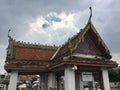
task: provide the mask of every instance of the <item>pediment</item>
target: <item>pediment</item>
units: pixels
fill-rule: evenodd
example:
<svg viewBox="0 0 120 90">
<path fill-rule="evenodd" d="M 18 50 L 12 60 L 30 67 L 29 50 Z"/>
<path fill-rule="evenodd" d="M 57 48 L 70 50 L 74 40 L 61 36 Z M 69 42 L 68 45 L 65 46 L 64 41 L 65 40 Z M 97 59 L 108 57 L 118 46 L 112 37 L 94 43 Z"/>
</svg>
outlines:
<svg viewBox="0 0 120 90">
<path fill-rule="evenodd" d="M 85 54 L 90 55 L 96 55 L 101 56 L 102 54 L 102 53 L 99 49 L 99 47 L 94 43 L 97 42 L 93 40 L 95 39 L 93 39 L 87 34 L 85 34 L 84 39 L 84 41 L 81 41 L 81 44 L 80 42 L 75 51 L 75 53 Z"/>
<path fill-rule="evenodd" d="M 71 49 L 72 53 L 76 53 L 88 55 L 94 55 L 99 56 L 110 59 L 111 57 L 109 50 L 102 39 L 101 38 L 100 36 L 92 24 L 93 23 L 88 23 L 84 29 L 82 31 L 80 36 L 73 44 L 72 48 Z"/>
</svg>

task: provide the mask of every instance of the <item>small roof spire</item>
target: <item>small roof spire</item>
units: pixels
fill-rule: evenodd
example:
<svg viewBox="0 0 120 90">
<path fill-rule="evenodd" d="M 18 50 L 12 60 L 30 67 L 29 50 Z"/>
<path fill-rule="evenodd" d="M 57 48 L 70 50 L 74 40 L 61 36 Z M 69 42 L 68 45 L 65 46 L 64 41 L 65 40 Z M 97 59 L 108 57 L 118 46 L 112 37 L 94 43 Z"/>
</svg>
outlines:
<svg viewBox="0 0 120 90">
<path fill-rule="evenodd" d="M 8 32 L 8 36 L 9 40 L 13 40 L 12 39 L 10 35 L 11 28 L 10 30 L 9 28 Z"/>
<path fill-rule="evenodd" d="M 92 22 L 91 21 L 92 15 L 92 7 L 89 7 L 90 11 L 90 15 L 88 23 Z"/>
<path fill-rule="evenodd" d="M 9 32 L 10 34 L 11 29 L 9 29 L 8 32 L 8 38 L 10 38 Z"/>
</svg>

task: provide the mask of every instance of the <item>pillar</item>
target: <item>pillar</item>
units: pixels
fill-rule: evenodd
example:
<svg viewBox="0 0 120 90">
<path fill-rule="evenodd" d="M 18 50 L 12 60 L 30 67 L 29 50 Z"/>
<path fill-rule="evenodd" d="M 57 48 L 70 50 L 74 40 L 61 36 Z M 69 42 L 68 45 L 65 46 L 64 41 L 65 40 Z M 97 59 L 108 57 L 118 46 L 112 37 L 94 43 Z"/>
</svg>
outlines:
<svg viewBox="0 0 120 90">
<path fill-rule="evenodd" d="M 43 75 L 40 75 L 40 83 L 41 89 L 39 90 L 44 90 L 44 79 Z"/>
<path fill-rule="evenodd" d="M 104 87 L 104 90 L 110 90 L 110 86 L 109 81 L 108 72 L 107 68 L 102 68 L 101 71 L 102 69 L 102 74 Z"/>
<path fill-rule="evenodd" d="M 103 81 L 102 71 L 99 72 L 99 76 L 98 80 L 100 85 L 100 89 L 103 90 L 104 90 L 104 86 Z"/>
<path fill-rule="evenodd" d="M 80 89 L 79 77 L 79 73 L 75 73 L 75 84 L 76 90 L 80 90 L 79 87 Z"/>
<path fill-rule="evenodd" d="M 97 90 L 95 89 L 95 85 L 94 74 L 92 75 L 93 81 L 92 79 L 93 90 Z"/>
<path fill-rule="evenodd" d="M 70 68 L 72 67 L 66 67 L 64 73 L 65 71 L 65 90 L 75 90 L 75 71 Z"/>
<path fill-rule="evenodd" d="M 8 90 L 16 90 L 17 81 L 18 77 L 18 71 L 12 71 L 11 73 L 9 87 L 8 85 Z"/>
<path fill-rule="evenodd" d="M 40 82 L 41 84 L 41 90 L 47 90 L 48 88 L 48 75 L 47 74 L 43 74 L 42 73 Z"/>
<path fill-rule="evenodd" d="M 55 90 L 59 90 L 59 83 L 60 81 L 59 80 L 60 76 L 58 75 L 56 75 L 56 79 L 57 83 L 56 81 L 57 85 L 57 89 Z"/>
<path fill-rule="evenodd" d="M 82 76 L 82 72 L 79 76 L 80 86 L 80 90 L 83 90 L 83 85 Z"/>
<path fill-rule="evenodd" d="M 39 85 L 38 90 L 41 90 L 41 85 L 40 81 L 41 83 L 40 77 L 41 79 L 40 74 L 38 78 L 39 78 Z"/>
<path fill-rule="evenodd" d="M 49 73 L 48 78 L 48 90 L 55 89 L 56 87 L 56 78 L 55 73 Z"/>
</svg>

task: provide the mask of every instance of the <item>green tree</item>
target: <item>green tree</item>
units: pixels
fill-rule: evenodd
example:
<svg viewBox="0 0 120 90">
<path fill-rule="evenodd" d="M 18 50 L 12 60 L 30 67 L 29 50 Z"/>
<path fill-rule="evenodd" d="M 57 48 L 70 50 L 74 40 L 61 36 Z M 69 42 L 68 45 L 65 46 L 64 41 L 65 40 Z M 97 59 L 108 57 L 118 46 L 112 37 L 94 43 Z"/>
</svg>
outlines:
<svg viewBox="0 0 120 90">
<path fill-rule="evenodd" d="M 6 85 L 6 90 L 8 90 L 9 80 L 7 79 L 6 80 L 2 80 L 4 81 L 1 83 Z"/>
<path fill-rule="evenodd" d="M 120 69 L 116 69 L 118 70 L 114 70 L 110 72 L 109 73 L 109 78 L 110 82 L 120 82 Z"/>
<path fill-rule="evenodd" d="M 9 80 L 3 80 L 3 82 L 1 83 L 8 85 L 9 85 Z"/>
<path fill-rule="evenodd" d="M 5 75 L 0 75 L 2 80 L 3 79 L 5 78 Z"/>
<path fill-rule="evenodd" d="M 32 80 L 32 81 L 36 81 L 37 79 L 37 77 L 33 77 Z"/>
</svg>

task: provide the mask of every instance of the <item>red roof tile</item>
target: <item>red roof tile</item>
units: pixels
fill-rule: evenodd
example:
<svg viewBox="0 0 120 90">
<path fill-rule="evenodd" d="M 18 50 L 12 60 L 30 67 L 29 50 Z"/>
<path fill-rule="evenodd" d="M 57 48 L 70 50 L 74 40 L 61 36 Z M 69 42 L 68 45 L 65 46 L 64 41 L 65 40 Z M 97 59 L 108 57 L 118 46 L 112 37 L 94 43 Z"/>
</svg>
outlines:
<svg viewBox="0 0 120 90">
<path fill-rule="evenodd" d="M 55 52 L 55 50 L 44 50 L 38 49 L 24 48 L 17 48 L 16 51 L 16 59 L 21 60 L 48 60 L 52 57 Z"/>
</svg>

